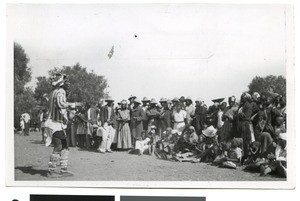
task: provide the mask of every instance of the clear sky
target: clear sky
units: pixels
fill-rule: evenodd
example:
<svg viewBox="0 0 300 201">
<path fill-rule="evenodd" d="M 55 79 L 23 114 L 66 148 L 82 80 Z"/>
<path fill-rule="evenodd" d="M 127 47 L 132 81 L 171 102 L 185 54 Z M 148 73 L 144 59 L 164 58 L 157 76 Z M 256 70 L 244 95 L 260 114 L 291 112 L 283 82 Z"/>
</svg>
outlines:
<svg viewBox="0 0 300 201">
<path fill-rule="evenodd" d="M 285 5 L 234 5 L 190 4 L 167 4 L 87 5 L 8 5 L 7 10 L 8 30 L 14 40 L 22 45 L 30 59 L 33 76 L 32 87 L 36 76 L 46 75 L 49 69 L 66 65 L 73 65 L 78 62 L 89 70 L 94 70 L 97 74 L 105 76 L 109 82 L 109 94 L 118 101 L 133 94 L 142 99 L 145 95 L 150 98 L 190 96 L 194 99 L 201 98 L 209 105 L 211 99 L 226 97 L 233 95 L 239 96 L 244 91 L 255 76 L 278 75 L 285 75 Z M 107 56 L 113 44 L 115 52 L 110 60 Z"/>
</svg>

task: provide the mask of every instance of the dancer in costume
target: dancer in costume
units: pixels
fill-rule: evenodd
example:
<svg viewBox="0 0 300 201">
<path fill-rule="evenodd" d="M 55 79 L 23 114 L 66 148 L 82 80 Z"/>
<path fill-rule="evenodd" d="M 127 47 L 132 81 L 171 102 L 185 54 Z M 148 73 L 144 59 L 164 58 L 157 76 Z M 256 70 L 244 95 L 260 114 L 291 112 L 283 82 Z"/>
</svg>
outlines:
<svg viewBox="0 0 300 201">
<path fill-rule="evenodd" d="M 72 176 L 72 173 L 68 172 L 67 168 L 68 164 L 68 157 L 69 151 L 66 138 L 66 132 L 67 124 L 68 120 L 72 118 L 71 116 L 74 116 L 70 109 L 74 109 L 77 106 L 82 106 L 82 103 L 70 103 L 66 100 L 70 85 L 67 75 L 61 74 L 56 74 L 52 83 L 53 89 L 50 94 L 49 105 L 49 112 L 47 120 L 45 122 L 46 146 L 48 146 L 52 143 L 54 147 L 53 151 L 50 155 L 49 168 L 49 172 L 47 176 L 53 178 L 67 176 Z M 60 166 L 60 170 L 61 171 L 57 170 L 57 166 Z"/>
</svg>

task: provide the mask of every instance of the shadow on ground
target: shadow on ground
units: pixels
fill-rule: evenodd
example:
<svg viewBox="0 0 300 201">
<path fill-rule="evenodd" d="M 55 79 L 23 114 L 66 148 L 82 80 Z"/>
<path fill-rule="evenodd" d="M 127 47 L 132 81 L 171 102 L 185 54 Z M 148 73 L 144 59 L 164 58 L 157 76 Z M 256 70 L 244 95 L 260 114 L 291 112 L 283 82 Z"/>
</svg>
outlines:
<svg viewBox="0 0 300 201">
<path fill-rule="evenodd" d="M 35 175 L 40 175 L 44 177 L 46 177 L 48 172 L 47 170 L 42 170 L 34 169 L 33 166 L 22 166 L 24 167 L 19 166 L 14 169 L 16 169 L 21 171 L 26 174 Z"/>
<path fill-rule="evenodd" d="M 46 144 L 40 140 L 30 140 L 29 142 L 33 144 Z"/>
</svg>

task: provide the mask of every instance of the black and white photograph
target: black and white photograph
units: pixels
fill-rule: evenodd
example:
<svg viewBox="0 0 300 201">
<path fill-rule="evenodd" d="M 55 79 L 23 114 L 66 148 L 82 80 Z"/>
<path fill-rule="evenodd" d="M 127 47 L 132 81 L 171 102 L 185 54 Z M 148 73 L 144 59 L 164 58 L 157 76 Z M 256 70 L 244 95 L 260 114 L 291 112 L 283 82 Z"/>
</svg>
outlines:
<svg viewBox="0 0 300 201">
<path fill-rule="evenodd" d="M 161 4 L 7 4 L 7 39 L 6 43 L 10 83 L 6 86 L 12 101 L 6 109 L 8 152 L 7 185 L 71 186 L 164 187 L 194 188 L 205 187 L 213 188 L 267 187 L 291 188 L 294 179 L 295 157 L 294 149 L 295 143 L 294 122 L 293 9 L 292 5 L 278 4 Z"/>
</svg>

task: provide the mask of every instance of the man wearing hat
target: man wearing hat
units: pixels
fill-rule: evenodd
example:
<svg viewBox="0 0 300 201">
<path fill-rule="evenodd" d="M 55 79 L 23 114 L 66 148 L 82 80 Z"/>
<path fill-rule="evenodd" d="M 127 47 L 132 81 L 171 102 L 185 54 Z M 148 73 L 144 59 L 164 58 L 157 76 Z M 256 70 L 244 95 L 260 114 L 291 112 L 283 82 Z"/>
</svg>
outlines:
<svg viewBox="0 0 300 201">
<path fill-rule="evenodd" d="M 181 104 L 183 110 L 185 110 L 185 105 L 186 107 L 185 102 L 186 100 L 184 96 L 181 96 L 179 99 L 179 101 Z"/>
<path fill-rule="evenodd" d="M 167 99 L 163 98 L 161 98 L 160 102 L 162 106 L 162 109 L 160 113 L 160 129 L 161 133 L 165 131 L 169 127 L 171 127 L 171 112 L 168 106 Z"/>
<path fill-rule="evenodd" d="M 142 108 L 144 112 L 143 125 L 143 129 L 147 129 L 148 127 L 147 123 L 148 121 L 146 114 L 146 112 L 149 106 L 150 100 L 146 97 L 144 97 L 141 102 L 142 102 L 142 104 L 141 108 Z"/>
<path fill-rule="evenodd" d="M 45 122 L 45 134 L 47 135 L 46 142 L 46 146 L 49 146 L 52 142 L 54 146 L 53 151 L 50 155 L 49 169 L 48 177 L 72 176 L 72 173 L 68 172 L 67 168 L 68 164 L 68 155 L 69 151 L 66 138 L 66 134 L 65 130 L 69 119 L 67 113 L 69 108 L 74 108 L 77 106 L 82 106 L 82 103 L 71 103 L 67 102 L 67 95 L 70 85 L 70 83 L 67 76 L 62 74 L 56 74 L 56 75 L 52 84 L 54 88 L 50 94 L 49 105 L 49 113 L 48 118 Z M 60 172 L 57 172 L 57 166 L 59 163 L 61 167 Z"/>
<path fill-rule="evenodd" d="M 214 126 L 215 127 L 217 127 L 218 121 L 218 115 L 216 114 L 218 114 L 220 103 L 226 98 L 221 98 L 217 99 L 213 99 L 212 102 L 215 103 L 208 108 L 208 116 L 207 114 L 209 121 L 210 119 L 210 124 Z"/>
<path fill-rule="evenodd" d="M 194 102 L 196 103 L 195 110 L 195 117 L 194 126 L 197 134 L 200 135 L 205 126 L 206 116 L 207 111 L 206 110 L 201 99 L 199 98 Z"/>
<path fill-rule="evenodd" d="M 127 109 L 131 110 L 133 108 L 134 104 L 134 99 L 137 97 L 134 95 L 130 95 L 129 99 L 128 97 L 129 103 L 128 107 L 130 107 Z"/>
<path fill-rule="evenodd" d="M 195 114 L 195 105 L 194 107 L 193 102 L 190 96 L 188 96 L 185 100 L 186 105 L 185 109 L 187 114 L 187 124 L 190 125 L 191 125 Z"/>
<path fill-rule="evenodd" d="M 132 139 L 132 145 L 135 146 L 135 142 L 137 139 L 141 139 L 143 137 L 141 136 L 143 129 L 143 122 L 145 115 L 143 110 L 141 106 L 141 101 L 137 98 L 135 98 L 133 102 L 133 108 L 131 111 L 131 120 L 130 124 Z"/>
<path fill-rule="evenodd" d="M 172 112 L 174 109 L 175 111 L 176 105 L 180 103 L 179 99 L 176 97 L 175 97 L 171 100 L 172 102 L 172 109 L 171 107 Z"/>
<path fill-rule="evenodd" d="M 107 152 L 112 153 L 111 148 L 110 148 L 114 138 L 114 132 L 108 132 L 108 130 L 114 130 L 115 124 L 115 113 L 113 105 L 114 101 L 112 98 L 113 97 L 108 97 L 105 99 L 106 105 L 101 108 L 100 113 L 100 120 L 101 128 L 98 128 L 97 133 L 97 138 L 96 136 L 97 141 L 97 145 L 101 145 L 96 149 L 101 153 L 103 153 Z M 102 137 L 102 142 L 100 137 L 100 136 Z M 104 130 L 104 131 L 102 130 L 103 128 Z"/>
<path fill-rule="evenodd" d="M 115 125 L 115 113 L 113 105 L 114 101 L 111 97 L 109 97 L 105 99 L 105 101 L 107 104 L 101 108 L 100 114 L 100 118 L 101 126 L 102 126 L 106 123 L 114 127 Z"/>
<path fill-rule="evenodd" d="M 149 107 L 146 113 L 147 118 L 148 120 L 147 125 L 148 123 L 148 129 L 146 130 L 150 131 L 150 127 L 153 125 L 155 125 L 157 128 L 159 124 L 160 113 L 156 106 L 157 106 L 157 103 L 155 99 L 153 98 L 150 103 Z"/>
</svg>

